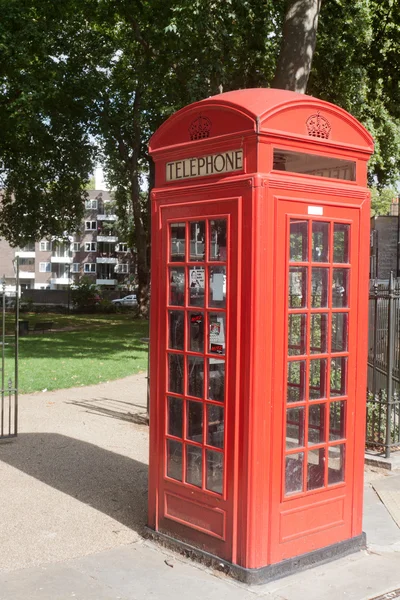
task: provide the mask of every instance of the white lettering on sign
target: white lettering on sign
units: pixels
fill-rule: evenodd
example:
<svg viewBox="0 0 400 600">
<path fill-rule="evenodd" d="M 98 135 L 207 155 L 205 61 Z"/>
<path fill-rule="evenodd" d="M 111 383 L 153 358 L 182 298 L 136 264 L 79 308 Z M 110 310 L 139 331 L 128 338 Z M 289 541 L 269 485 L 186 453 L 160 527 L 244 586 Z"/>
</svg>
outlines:
<svg viewBox="0 0 400 600">
<path fill-rule="evenodd" d="M 323 207 L 315 206 L 308 206 L 308 214 L 311 215 L 319 215 L 319 216 L 323 215 Z"/>
<path fill-rule="evenodd" d="M 206 156 L 184 159 L 184 160 L 169 162 L 166 165 L 166 181 L 172 181 L 182 179 L 213 175 L 221 173 L 225 173 L 242 170 L 243 168 L 243 150 L 239 149 Z"/>
</svg>

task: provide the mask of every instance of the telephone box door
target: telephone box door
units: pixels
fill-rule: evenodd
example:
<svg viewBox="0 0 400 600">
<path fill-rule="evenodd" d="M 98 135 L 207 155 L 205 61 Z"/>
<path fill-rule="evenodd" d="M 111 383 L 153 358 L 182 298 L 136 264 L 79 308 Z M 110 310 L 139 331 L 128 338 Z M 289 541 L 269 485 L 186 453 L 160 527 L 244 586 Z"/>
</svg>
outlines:
<svg viewBox="0 0 400 600">
<path fill-rule="evenodd" d="M 162 274 L 159 322 L 160 326 L 160 373 L 158 401 L 159 414 L 163 415 L 159 432 L 160 464 L 159 478 L 158 528 L 227 559 L 232 560 L 233 487 L 234 471 L 233 447 L 236 395 L 236 328 L 234 324 L 237 320 L 237 244 L 230 243 L 238 237 L 237 200 L 221 200 L 161 208 L 162 230 Z"/>
<path fill-rule="evenodd" d="M 352 536 L 352 511 L 355 418 L 356 414 L 357 314 L 359 266 L 359 212 L 358 208 L 338 207 L 323 203 L 316 206 L 310 202 L 278 200 L 276 228 L 277 236 L 275 313 L 276 317 L 276 373 L 284 374 L 276 383 L 274 399 L 283 398 L 283 402 L 276 405 L 274 416 L 274 449 L 278 453 L 273 468 L 273 510 L 278 516 L 272 523 L 271 559 L 272 563 L 341 541 Z"/>
</svg>

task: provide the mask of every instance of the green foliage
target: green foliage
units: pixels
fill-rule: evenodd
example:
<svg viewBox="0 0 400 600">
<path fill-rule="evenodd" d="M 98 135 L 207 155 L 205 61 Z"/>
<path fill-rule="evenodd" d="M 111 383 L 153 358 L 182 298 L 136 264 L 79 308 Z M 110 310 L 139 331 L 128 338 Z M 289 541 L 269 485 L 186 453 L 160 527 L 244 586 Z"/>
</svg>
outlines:
<svg viewBox="0 0 400 600">
<path fill-rule="evenodd" d="M 393 187 L 389 187 L 380 189 L 376 186 L 372 186 L 371 191 L 371 212 L 372 216 L 387 215 L 389 214 L 392 202 L 399 194 Z"/>
<path fill-rule="evenodd" d="M 115 191 L 118 214 L 124 217 L 126 241 L 137 250 L 139 295 L 147 285 L 149 272 L 148 241 L 149 197 L 142 184 L 147 181 L 150 188 L 155 174 L 146 150 L 150 136 L 169 115 L 188 103 L 220 92 L 238 88 L 268 86 L 273 79 L 282 36 L 282 25 L 288 3 L 284 0 L 144 0 L 137 2 L 106 0 L 66 0 L 62 2 L 46 0 L 0 0 L 0 125 L 2 134 L 0 140 L 1 184 L 5 192 L 0 214 L 0 234 L 14 244 L 22 245 L 25 240 L 73 230 L 82 214 L 82 196 L 96 160 L 102 158 L 108 181 Z M 370 182 L 380 189 L 395 182 L 400 173 L 400 73 L 398 66 L 400 55 L 400 5 L 392 0 L 333 0 L 321 4 L 316 49 L 307 92 L 338 104 L 359 118 L 375 137 L 376 151 L 369 166 Z"/>
<path fill-rule="evenodd" d="M 82 276 L 76 286 L 71 289 L 71 299 L 73 303 L 77 309 L 86 309 L 94 306 L 101 300 L 98 288 L 92 282 L 90 278 Z"/>
</svg>

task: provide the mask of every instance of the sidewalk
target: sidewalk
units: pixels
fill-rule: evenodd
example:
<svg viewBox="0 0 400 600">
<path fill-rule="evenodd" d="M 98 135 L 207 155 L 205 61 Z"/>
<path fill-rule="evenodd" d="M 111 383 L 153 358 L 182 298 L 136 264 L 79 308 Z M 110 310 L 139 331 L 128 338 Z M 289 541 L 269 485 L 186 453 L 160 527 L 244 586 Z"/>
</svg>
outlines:
<svg viewBox="0 0 400 600">
<path fill-rule="evenodd" d="M 248 600 L 262 598 L 269 600 L 368 600 L 400 587 L 400 530 L 394 519 L 400 515 L 400 475 L 366 468 L 364 529 L 367 534 L 368 550 L 265 585 L 249 588 L 143 539 L 142 534 L 146 518 L 147 489 L 148 429 L 145 423 L 146 377 L 142 373 L 119 381 L 90 387 L 20 396 L 20 437 L 13 443 L 0 446 L 0 503 L 2 515 L 0 522 L 0 600 L 61 600 L 73 598 L 77 600 L 168 600 L 180 595 L 191 600 Z M 380 499 L 373 485 L 387 502 L 393 518 Z M 400 598 L 400 590 L 389 599 Z"/>
</svg>

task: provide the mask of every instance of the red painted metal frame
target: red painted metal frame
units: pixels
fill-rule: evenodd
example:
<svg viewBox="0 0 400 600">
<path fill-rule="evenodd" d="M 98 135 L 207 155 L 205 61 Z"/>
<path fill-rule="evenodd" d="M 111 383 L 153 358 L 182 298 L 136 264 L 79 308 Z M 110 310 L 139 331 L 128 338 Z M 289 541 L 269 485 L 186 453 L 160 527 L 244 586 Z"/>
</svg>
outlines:
<svg viewBox="0 0 400 600">
<path fill-rule="evenodd" d="M 361 534 L 362 514 L 367 332 L 369 241 L 369 195 L 366 185 L 367 161 L 373 149 L 372 138 L 356 120 L 341 109 L 316 99 L 284 91 L 260 89 L 229 92 L 186 107 L 171 117 L 151 139 L 150 150 L 156 163 L 156 186 L 152 195 L 152 253 L 150 453 L 149 490 L 149 526 L 247 568 L 263 567 Z M 285 416 L 286 405 L 288 224 L 291 216 L 326 222 L 352 224 L 350 306 L 343 310 L 350 314 L 349 351 L 334 356 L 349 356 L 348 372 L 347 451 L 345 482 L 288 497 L 284 496 Z M 187 222 L 227 215 L 230 221 L 227 325 L 227 357 L 230 369 L 226 419 L 227 424 L 225 454 L 226 479 L 223 497 L 165 477 L 167 306 L 168 223 L 178 220 Z M 273 148 L 318 154 L 356 161 L 356 181 L 333 180 L 329 178 L 272 170 Z M 166 162 L 220 153 L 243 148 L 243 171 L 174 181 L 166 181 Z M 319 112 L 329 120 L 331 131 L 329 140 L 310 137 L 305 126 L 308 117 Z M 188 132 L 191 125 L 200 114 L 210 120 L 209 138 L 191 141 Z M 308 215 L 308 206 L 321 207 L 323 216 Z M 318 444 L 327 448 L 342 441 Z M 329 398 L 314 403 L 328 406 Z M 299 311 L 311 315 L 313 309 Z M 330 352 L 320 354 L 328 360 Z M 330 313 L 332 309 L 314 311 Z M 329 262 L 330 276 L 334 265 Z M 326 412 L 325 429 L 329 426 Z"/>
</svg>

